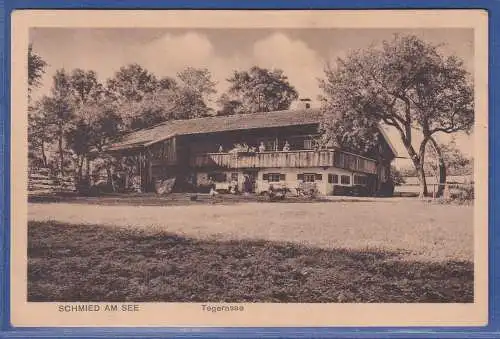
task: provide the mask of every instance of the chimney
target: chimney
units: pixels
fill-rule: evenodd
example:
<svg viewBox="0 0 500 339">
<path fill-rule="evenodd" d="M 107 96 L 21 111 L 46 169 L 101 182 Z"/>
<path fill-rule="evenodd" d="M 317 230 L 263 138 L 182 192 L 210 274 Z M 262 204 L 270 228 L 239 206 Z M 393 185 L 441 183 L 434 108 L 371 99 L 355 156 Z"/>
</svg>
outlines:
<svg viewBox="0 0 500 339">
<path fill-rule="evenodd" d="M 307 109 L 311 108 L 311 99 L 309 98 L 302 98 L 298 100 L 300 100 L 299 107 L 301 109 Z"/>
</svg>

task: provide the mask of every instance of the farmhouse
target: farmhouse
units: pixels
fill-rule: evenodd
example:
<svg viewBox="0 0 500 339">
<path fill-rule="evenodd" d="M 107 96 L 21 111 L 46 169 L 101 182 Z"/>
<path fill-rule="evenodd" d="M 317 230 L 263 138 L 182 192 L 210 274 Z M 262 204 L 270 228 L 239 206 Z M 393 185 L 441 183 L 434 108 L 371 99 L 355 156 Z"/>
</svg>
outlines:
<svg viewBox="0 0 500 339">
<path fill-rule="evenodd" d="M 390 182 L 390 164 L 397 154 L 381 128 L 378 146 L 364 154 L 356 154 L 329 144 L 320 146 L 317 142 L 319 135 L 318 128 L 323 115 L 319 110 L 307 107 L 303 109 L 237 115 L 208 117 L 185 120 L 168 121 L 152 127 L 133 132 L 108 145 L 105 151 L 136 165 L 130 167 L 143 191 L 154 191 L 163 180 L 176 177 L 178 190 L 200 189 L 212 185 L 219 189 L 236 188 L 240 191 L 260 193 L 268 190 L 270 186 L 297 189 L 304 185 L 313 185 L 320 194 L 328 195 L 337 194 L 344 188 L 361 188 L 368 194 L 382 194 Z M 125 186 L 131 186 L 128 172 Z"/>
</svg>

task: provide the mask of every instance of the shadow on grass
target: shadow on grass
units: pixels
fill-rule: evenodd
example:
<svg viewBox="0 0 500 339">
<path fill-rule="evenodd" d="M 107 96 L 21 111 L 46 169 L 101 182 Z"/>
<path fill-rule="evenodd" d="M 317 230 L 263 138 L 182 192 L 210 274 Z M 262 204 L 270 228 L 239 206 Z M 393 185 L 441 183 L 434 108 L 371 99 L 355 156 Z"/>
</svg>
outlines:
<svg viewBox="0 0 500 339">
<path fill-rule="evenodd" d="M 224 241 L 191 239 L 162 232 L 129 230 L 85 225 L 66 225 L 50 222 L 29 222 L 28 246 L 28 301 L 72 301 L 199 302 L 295 302 L 300 303 L 323 302 L 473 302 L 473 263 L 453 261 L 436 263 L 402 260 L 398 253 L 378 251 L 360 251 L 340 249 L 327 250 L 302 246 L 296 244 L 265 241 Z"/>
<path fill-rule="evenodd" d="M 247 196 L 243 195 L 222 194 L 213 198 L 208 196 L 208 194 L 198 194 L 195 200 L 189 199 L 192 194 L 186 193 L 174 193 L 162 196 L 152 193 L 110 193 L 97 196 L 82 196 L 72 193 L 59 193 L 55 194 L 50 194 L 28 195 L 28 202 L 40 204 L 49 203 L 72 203 L 92 205 L 115 205 L 138 206 L 175 206 L 198 205 L 209 204 L 228 205 L 248 202 L 269 203 L 320 203 L 349 202 L 361 202 L 374 201 L 369 198 L 357 197 L 343 197 L 339 196 L 334 199 L 319 197 L 312 198 L 304 197 L 288 196 L 284 199 L 275 199 L 271 200 L 265 195 L 252 194 Z M 377 197 L 377 201 L 384 201 L 384 197 Z"/>
</svg>

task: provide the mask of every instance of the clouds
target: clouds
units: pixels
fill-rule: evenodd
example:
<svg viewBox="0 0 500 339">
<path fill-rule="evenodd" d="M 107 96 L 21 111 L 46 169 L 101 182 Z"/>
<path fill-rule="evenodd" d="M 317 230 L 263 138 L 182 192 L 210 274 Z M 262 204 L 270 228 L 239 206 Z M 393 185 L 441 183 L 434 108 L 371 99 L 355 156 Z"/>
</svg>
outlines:
<svg viewBox="0 0 500 339">
<path fill-rule="evenodd" d="M 168 33 L 144 45 L 138 47 L 137 62 L 143 65 L 154 73 L 172 73 L 172 71 L 178 71 L 188 66 L 199 67 L 207 67 L 211 59 L 215 57 L 214 47 L 206 36 L 193 32 L 189 32 L 181 35 L 176 35 Z"/>
<path fill-rule="evenodd" d="M 298 39 L 294 40 L 282 33 L 275 33 L 262 40 L 255 42 L 253 49 L 253 57 L 256 64 L 264 67 L 275 68 L 281 68 L 289 78 L 291 83 L 296 87 L 301 97 L 309 97 L 314 100 L 319 93 L 317 78 L 322 76 L 324 61 L 320 57 L 317 52 L 312 49 L 303 41 Z"/>
<path fill-rule="evenodd" d="M 196 29 L 141 29 L 137 28 L 117 29 L 77 29 L 39 28 L 30 32 L 30 39 L 34 44 L 35 49 L 50 65 L 43 79 L 43 87 L 35 92 L 35 96 L 49 92 L 54 71 L 64 66 L 68 70 L 79 67 L 96 71 L 101 81 L 113 75 L 121 66 L 135 62 L 159 76 L 174 76 L 187 66 L 207 68 L 212 74 L 220 94 L 228 88 L 226 80 L 234 70 L 247 69 L 254 65 L 270 68 L 278 67 L 283 70 L 302 97 L 309 97 L 314 100 L 319 93 L 317 78 L 323 76 L 323 69 L 327 60 L 334 62 L 337 56 L 344 56 L 349 50 L 368 47 L 373 42 L 389 38 L 398 30 L 377 29 L 313 29 L 309 30 L 289 29 Z M 466 60 L 466 65 L 471 65 L 473 60 L 473 35 L 466 32 L 443 29 L 407 31 L 402 33 L 415 33 L 427 40 L 438 43 L 445 41 L 447 51 L 455 53 Z"/>
<path fill-rule="evenodd" d="M 267 68 L 278 68 L 282 69 L 299 92 L 300 96 L 307 96 L 314 99 L 319 93 L 317 79 L 322 73 L 323 62 L 319 55 L 303 41 L 298 39 L 293 39 L 283 33 L 271 33 L 263 38 L 255 40 L 241 48 L 236 48 L 239 42 L 235 41 L 235 46 L 230 51 L 218 49 L 207 35 L 197 32 L 187 32 L 183 34 L 175 34 L 167 33 L 143 46 L 135 53 L 136 61 L 154 73 L 163 76 L 168 75 L 172 76 L 187 66 L 208 68 L 217 84 L 219 94 L 226 91 L 228 86 L 226 80 L 234 70 L 240 70 L 247 69 L 254 65 Z"/>
</svg>

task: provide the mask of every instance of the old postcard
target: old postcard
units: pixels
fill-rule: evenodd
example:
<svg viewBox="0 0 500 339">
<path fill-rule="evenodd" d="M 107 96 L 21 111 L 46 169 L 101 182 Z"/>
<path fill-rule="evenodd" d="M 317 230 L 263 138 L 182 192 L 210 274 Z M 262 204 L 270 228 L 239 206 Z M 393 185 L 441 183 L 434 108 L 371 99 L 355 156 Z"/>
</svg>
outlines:
<svg viewBox="0 0 500 339">
<path fill-rule="evenodd" d="M 12 14 L 11 313 L 13 326 L 479 326 L 487 323 L 488 135 L 488 14 L 481 10 L 301 11 L 198 11 L 18 10 Z"/>
</svg>

